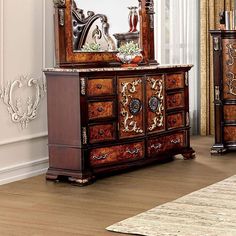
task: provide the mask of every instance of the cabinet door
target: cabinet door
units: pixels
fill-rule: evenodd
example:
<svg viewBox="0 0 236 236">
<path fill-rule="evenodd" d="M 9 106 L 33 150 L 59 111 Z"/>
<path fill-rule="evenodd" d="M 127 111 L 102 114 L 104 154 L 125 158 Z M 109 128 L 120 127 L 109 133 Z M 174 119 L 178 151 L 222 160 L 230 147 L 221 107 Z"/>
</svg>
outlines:
<svg viewBox="0 0 236 236">
<path fill-rule="evenodd" d="M 144 130 L 143 107 L 143 77 L 118 77 L 118 103 L 119 123 L 119 138 L 127 138 L 137 136 L 144 135 Z"/>
<path fill-rule="evenodd" d="M 152 132 L 163 131 L 165 128 L 165 124 L 164 97 L 164 75 L 158 75 L 154 76 L 147 76 L 146 83 L 146 93 L 147 99 L 146 97 L 147 117 L 147 132 Z"/>
</svg>

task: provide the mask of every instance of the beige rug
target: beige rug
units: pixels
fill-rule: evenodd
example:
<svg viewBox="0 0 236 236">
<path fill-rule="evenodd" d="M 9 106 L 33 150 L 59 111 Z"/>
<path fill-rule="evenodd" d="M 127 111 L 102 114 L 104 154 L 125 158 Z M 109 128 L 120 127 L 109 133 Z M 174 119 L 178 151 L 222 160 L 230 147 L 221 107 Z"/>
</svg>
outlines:
<svg viewBox="0 0 236 236">
<path fill-rule="evenodd" d="M 150 236 L 236 236 L 236 175 L 229 178 L 192 193 L 168 203 L 161 205 L 143 213 L 107 227 L 107 230 L 123 233 Z"/>
</svg>

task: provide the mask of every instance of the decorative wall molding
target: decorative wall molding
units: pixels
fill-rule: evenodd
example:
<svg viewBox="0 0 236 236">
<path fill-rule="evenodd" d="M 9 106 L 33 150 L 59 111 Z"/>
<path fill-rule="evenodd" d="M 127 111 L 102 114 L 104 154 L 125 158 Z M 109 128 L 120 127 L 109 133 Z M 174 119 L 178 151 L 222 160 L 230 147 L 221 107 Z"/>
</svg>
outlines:
<svg viewBox="0 0 236 236">
<path fill-rule="evenodd" d="M 4 31 L 4 1 L 0 1 L 0 53 L 1 51 L 0 56 L 0 93 L 3 87 L 4 69 L 4 52 L 3 54 L 4 50 L 4 35 L 3 37 Z"/>
<path fill-rule="evenodd" d="M 47 132 L 40 132 L 42 133 L 32 134 L 34 135 L 29 135 L 17 138 L 7 139 L 6 139 L 2 141 L 0 141 L 0 146 L 12 144 L 20 142 L 24 142 L 30 140 L 41 138 L 45 138 L 49 135 L 48 134 Z"/>
<path fill-rule="evenodd" d="M 0 185 L 6 184 L 11 182 L 20 180 L 28 178 L 42 174 L 46 173 L 48 166 L 48 157 L 46 157 L 40 159 L 29 162 L 24 163 L 0 169 Z"/>
<path fill-rule="evenodd" d="M 44 79 L 36 79 L 29 76 L 22 76 L 12 82 L 8 82 L 6 86 L 1 93 L 1 97 L 4 103 L 7 107 L 8 111 L 11 116 L 11 120 L 15 123 L 21 124 L 22 129 L 27 128 L 28 123 L 36 118 L 38 109 L 41 101 L 44 96 L 46 92 L 46 87 Z M 23 93 L 20 95 L 16 95 L 16 91 L 19 90 L 24 91 L 25 88 L 33 88 L 30 90 L 34 91 L 34 95 L 29 95 L 25 102 L 22 97 Z"/>
</svg>

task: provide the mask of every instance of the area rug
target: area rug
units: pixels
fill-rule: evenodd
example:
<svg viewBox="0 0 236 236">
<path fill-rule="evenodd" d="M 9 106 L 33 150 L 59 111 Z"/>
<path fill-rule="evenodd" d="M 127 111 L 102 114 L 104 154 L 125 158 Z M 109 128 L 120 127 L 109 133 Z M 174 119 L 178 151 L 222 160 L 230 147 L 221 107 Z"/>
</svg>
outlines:
<svg viewBox="0 0 236 236">
<path fill-rule="evenodd" d="M 147 236 L 236 236 L 236 175 L 222 181 L 184 196 L 171 202 L 159 206 L 140 214 L 115 224 L 107 227 L 107 230 L 123 233 Z"/>
</svg>

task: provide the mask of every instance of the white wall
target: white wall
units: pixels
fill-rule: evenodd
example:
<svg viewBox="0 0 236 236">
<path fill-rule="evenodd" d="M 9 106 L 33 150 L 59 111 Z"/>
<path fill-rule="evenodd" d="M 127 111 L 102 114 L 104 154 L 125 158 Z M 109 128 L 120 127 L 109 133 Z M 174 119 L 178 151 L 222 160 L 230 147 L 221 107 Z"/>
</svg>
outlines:
<svg viewBox="0 0 236 236">
<path fill-rule="evenodd" d="M 53 21 L 52 17 L 53 7 L 53 1 L 49 0 L 0 0 L 0 95 L 1 93 L 0 105 L 0 184 L 6 183 L 42 173 L 46 171 L 48 164 L 47 135 L 46 94 L 42 69 L 46 67 L 53 66 Z M 32 78 L 36 79 L 31 87 L 26 83 Z M 28 97 L 32 97 L 30 101 Z"/>
</svg>

